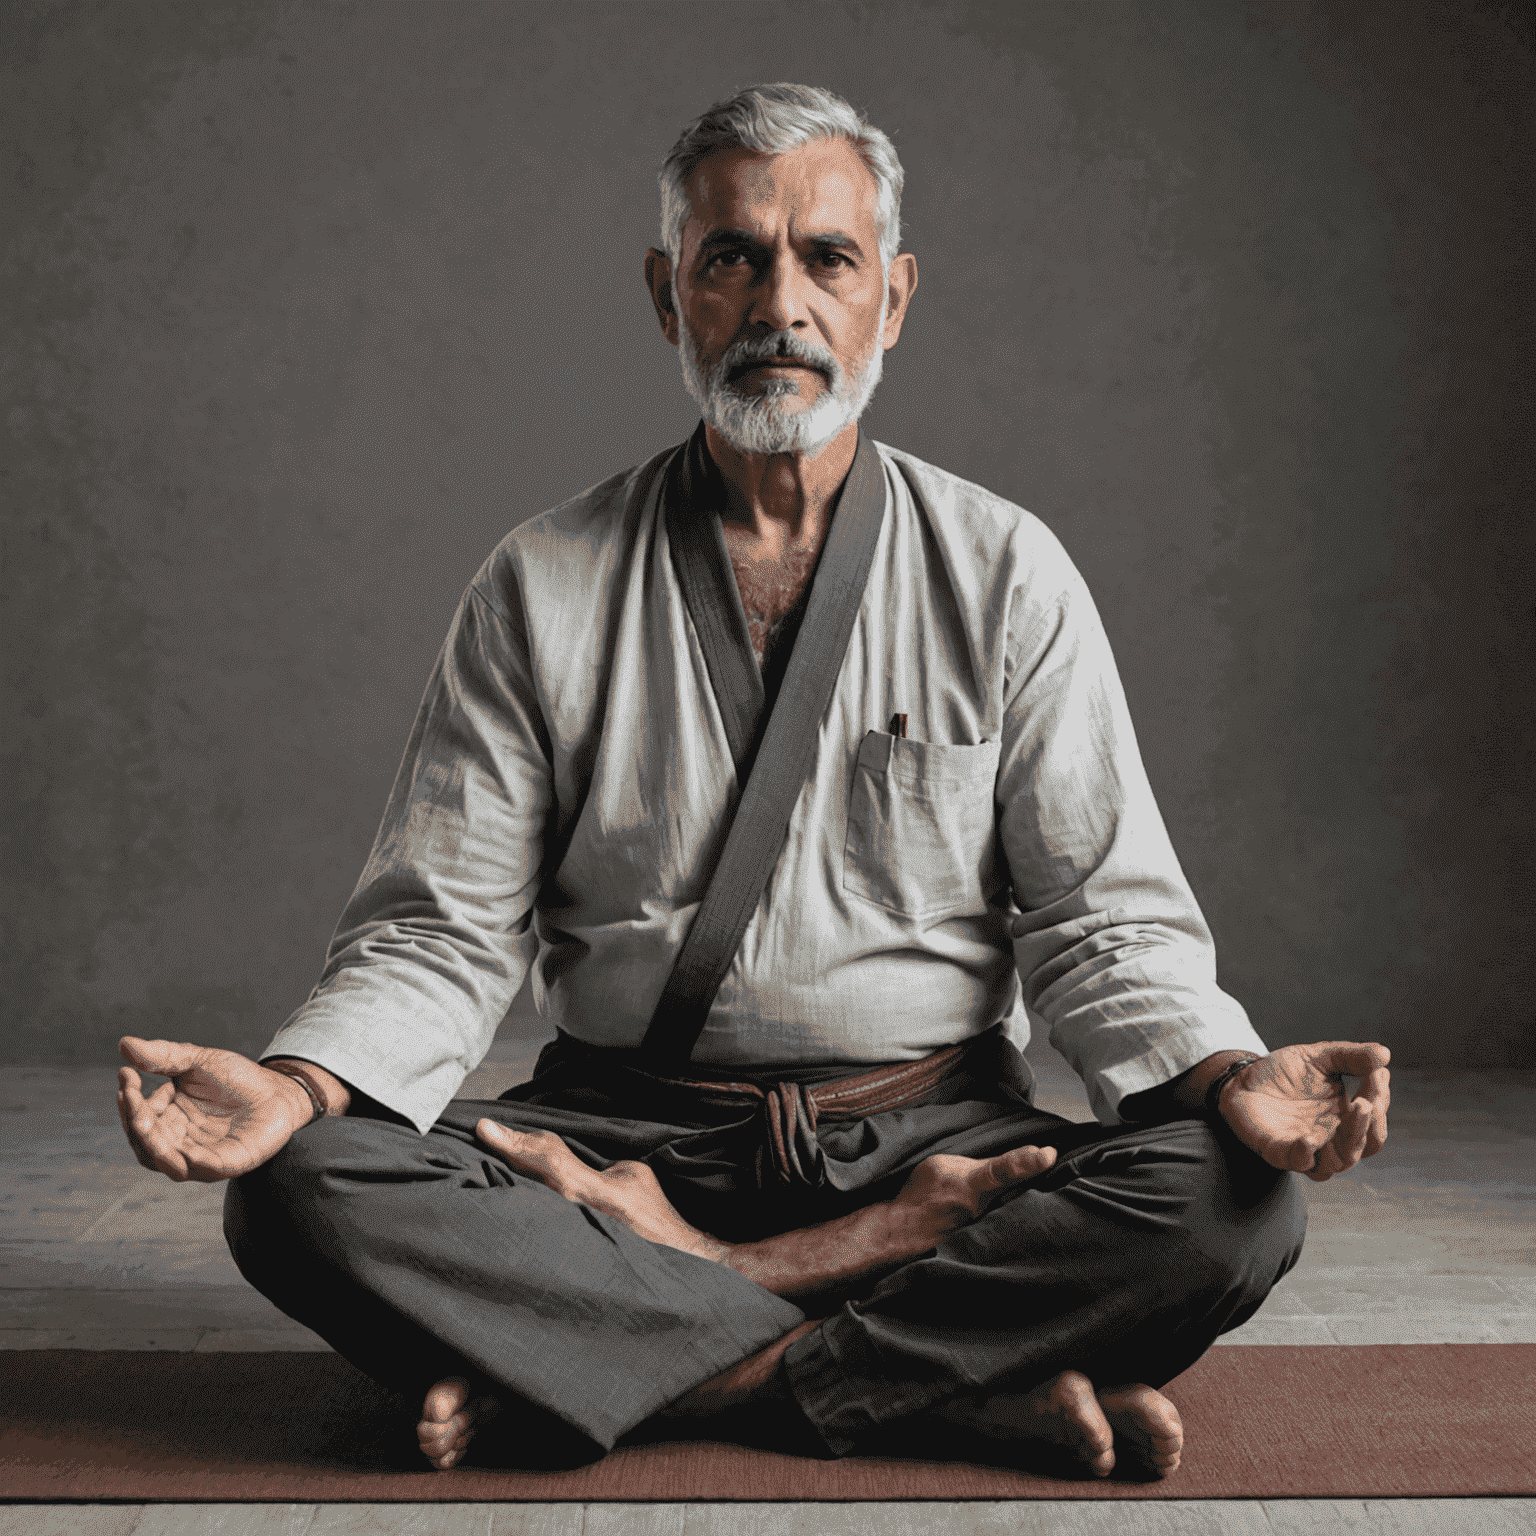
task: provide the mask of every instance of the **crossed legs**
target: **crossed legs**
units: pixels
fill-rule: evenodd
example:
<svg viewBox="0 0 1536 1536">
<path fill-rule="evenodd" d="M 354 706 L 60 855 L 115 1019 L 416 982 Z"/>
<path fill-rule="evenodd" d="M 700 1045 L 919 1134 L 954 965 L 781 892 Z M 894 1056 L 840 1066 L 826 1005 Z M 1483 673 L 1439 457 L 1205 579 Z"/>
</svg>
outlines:
<svg viewBox="0 0 1536 1536">
<path fill-rule="evenodd" d="M 1029 1444 L 1060 1448 L 1098 1477 L 1107 1477 L 1122 1458 L 1159 1477 L 1170 1475 L 1180 1464 L 1183 1435 L 1181 1418 L 1170 1398 L 1140 1382 L 1097 1388 L 1082 1372 L 1067 1370 L 1027 1392 L 998 1394 L 984 1400 L 956 1399 L 939 1410 L 937 1417 L 975 1445 L 989 1443 L 995 1455 Z M 793 1442 L 803 1418 L 782 1377 L 780 1362 L 787 1347 L 820 1325 L 812 1318 L 741 1366 L 685 1396 L 662 1416 L 685 1424 L 705 1422 L 732 1408 L 755 1407 L 759 1433 L 781 1446 Z M 502 1404 L 493 1393 L 475 1394 L 464 1376 L 449 1376 L 434 1384 L 426 1394 L 417 1432 L 423 1454 L 434 1467 L 446 1471 L 459 1462 L 478 1431 L 501 1416 Z"/>
<path fill-rule="evenodd" d="M 1251 1312 L 1300 1251 L 1300 1204 L 1290 1182 L 1194 1121 L 1070 1142 L 1056 1164 L 820 1320 L 712 1257 L 641 1238 L 615 1215 L 565 1197 L 456 1126 L 425 1138 L 378 1121 L 325 1121 L 296 1137 L 284 1155 L 232 1188 L 225 1225 L 246 1277 L 372 1375 L 426 1394 L 420 1438 L 433 1462 L 453 1464 L 491 1398 L 521 1420 L 557 1421 L 590 1449 L 601 1449 L 653 1414 L 754 1404 L 808 1426 L 836 1454 L 880 1445 L 916 1423 L 940 1420 L 969 1444 L 1044 1440 L 1068 1446 L 1096 1473 L 1109 1470 L 1117 1445 L 1156 1473 L 1177 1466 L 1179 1427 L 1175 1408 L 1157 1389 Z M 506 1119 L 527 1120 L 524 1108 L 506 1105 Z"/>
</svg>

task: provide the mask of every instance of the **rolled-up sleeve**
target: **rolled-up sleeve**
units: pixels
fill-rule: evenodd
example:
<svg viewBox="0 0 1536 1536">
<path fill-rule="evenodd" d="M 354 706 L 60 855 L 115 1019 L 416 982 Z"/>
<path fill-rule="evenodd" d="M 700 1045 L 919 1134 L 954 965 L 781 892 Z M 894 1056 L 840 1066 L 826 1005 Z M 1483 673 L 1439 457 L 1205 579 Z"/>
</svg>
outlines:
<svg viewBox="0 0 1536 1536">
<path fill-rule="evenodd" d="M 1083 1078 L 1095 1113 L 1106 1124 L 1118 1123 L 1121 1099 L 1168 1081 L 1219 1050 L 1266 1051 L 1239 1003 L 1218 988 L 1212 937 L 1176 858 L 1147 779 L 1106 635 L 1082 578 L 1074 573 L 1049 603 L 1020 603 L 1015 611 L 1019 631 L 1011 639 L 998 786 L 999 828 L 1019 909 L 1012 922 L 1014 952 L 1027 1008 L 1048 1026 L 1050 1041 Z"/>
<path fill-rule="evenodd" d="M 516 589 L 491 591 L 484 572 L 461 602 L 424 697 L 373 850 L 333 937 L 321 979 L 310 997 L 283 1026 L 262 1056 L 293 1056 L 313 1061 L 426 1130 L 487 1050 L 537 948 L 530 918 L 539 883 L 544 829 L 552 798 L 549 743 L 529 666 L 527 636 Z"/>
</svg>

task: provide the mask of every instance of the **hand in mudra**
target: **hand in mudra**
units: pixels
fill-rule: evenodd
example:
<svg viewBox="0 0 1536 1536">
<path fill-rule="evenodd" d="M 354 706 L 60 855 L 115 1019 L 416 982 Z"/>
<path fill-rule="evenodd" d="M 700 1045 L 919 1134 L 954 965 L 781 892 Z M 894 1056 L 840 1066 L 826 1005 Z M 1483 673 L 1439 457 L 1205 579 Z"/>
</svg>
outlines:
<svg viewBox="0 0 1536 1536">
<path fill-rule="evenodd" d="M 1326 1042 L 1284 1047 L 1247 1065 L 1221 1094 L 1221 1113 L 1237 1137 L 1275 1167 L 1302 1173 L 1320 1183 L 1378 1152 L 1387 1140 L 1387 1113 L 1390 1102 L 1389 1050 L 1378 1044 Z M 1346 1101 L 1343 1075 L 1362 1078 L 1357 1096 Z"/>
<path fill-rule="evenodd" d="M 312 1115 L 312 1107 L 301 1085 L 234 1052 L 188 1044 L 123 1037 L 119 1051 L 130 1065 L 119 1069 L 117 1103 L 120 1118 L 138 1163 L 178 1181 L 213 1182 L 242 1175 L 269 1160 Z M 172 1079 L 146 1097 L 139 1072 L 147 1072 Z"/>
</svg>

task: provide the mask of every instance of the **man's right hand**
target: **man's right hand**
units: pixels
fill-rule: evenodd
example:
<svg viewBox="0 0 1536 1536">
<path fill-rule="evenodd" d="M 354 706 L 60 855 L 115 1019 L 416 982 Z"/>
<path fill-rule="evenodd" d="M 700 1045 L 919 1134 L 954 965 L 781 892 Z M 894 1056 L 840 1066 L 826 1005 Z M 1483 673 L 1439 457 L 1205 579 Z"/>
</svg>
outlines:
<svg viewBox="0 0 1536 1536">
<path fill-rule="evenodd" d="M 292 1078 L 266 1068 L 235 1052 L 183 1043 L 123 1037 L 119 1051 L 130 1065 L 119 1069 L 117 1106 L 124 1129 L 138 1162 L 177 1181 L 215 1182 L 247 1173 L 277 1154 L 296 1130 L 310 1123 L 314 1109 L 303 1087 Z M 140 1072 L 171 1078 L 146 1098 Z"/>
</svg>

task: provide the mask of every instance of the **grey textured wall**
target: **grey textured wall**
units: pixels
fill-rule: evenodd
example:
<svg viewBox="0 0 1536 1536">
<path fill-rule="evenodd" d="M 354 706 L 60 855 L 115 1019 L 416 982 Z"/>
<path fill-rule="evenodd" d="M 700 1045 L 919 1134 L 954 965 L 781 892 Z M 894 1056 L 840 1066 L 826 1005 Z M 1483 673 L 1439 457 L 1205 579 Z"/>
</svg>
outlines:
<svg viewBox="0 0 1536 1536">
<path fill-rule="evenodd" d="M 684 119 L 750 79 L 801 78 L 842 90 L 894 134 L 908 170 L 907 226 L 923 285 L 869 421 L 876 435 L 994 488 L 1044 516 L 1082 565 L 1105 612 L 1167 819 L 1220 940 L 1224 977 L 1272 1040 L 1378 1036 L 1406 1063 L 1529 1062 L 1531 601 L 1530 40 L 1523 7 L 1447 3 L 841 4 L 12 4 L 4 9 L 3 267 L 8 649 L 5 1054 L 15 1061 L 107 1061 L 122 1030 L 255 1048 L 306 993 L 369 842 L 433 656 L 459 590 L 507 527 L 685 434 L 694 419 L 640 287 L 657 162 Z"/>
</svg>

